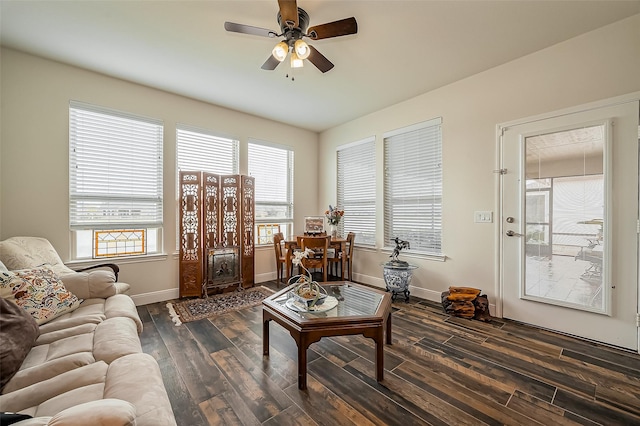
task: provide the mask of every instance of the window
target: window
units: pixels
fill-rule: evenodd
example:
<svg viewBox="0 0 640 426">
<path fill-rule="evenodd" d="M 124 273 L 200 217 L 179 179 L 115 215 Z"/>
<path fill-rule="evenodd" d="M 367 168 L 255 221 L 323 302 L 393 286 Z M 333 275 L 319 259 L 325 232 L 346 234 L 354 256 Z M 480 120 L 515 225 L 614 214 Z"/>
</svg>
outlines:
<svg viewBox="0 0 640 426">
<path fill-rule="evenodd" d="M 70 141 L 70 227 L 74 235 L 74 259 L 138 255 L 158 252 L 160 248 L 158 243 L 163 219 L 163 174 L 162 165 L 163 125 L 161 121 L 72 101 L 70 105 L 69 137 Z"/>
<path fill-rule="evenodd" d="M 239 141 L 217 136 L 203 130 L 188 127 L 184 125 L 178 125 L 176 132 L 177 158 L 177 164 L 178 170 L 191 171 L 204 171 L 217 174 L 238 174 Z M 177 177 L 176 183 L 179 178 L 179 173 L 176 173 Z"/>
<path fill-rule="evenodd" d="M 293 221 L 293 151 L 286 148 L 255 141 L 251 141 L 248 145 L 248 169 L 249 175 L 255 177 L 255 221 L 257 229 L 256 233 L 257 237 L 256 244 L 266 244 L 273 243 L 273 233 L 277 229 L 283 232 L 284 236 L 292 235 Z"/>
<path fill-rule="evenodd" d="M 233 139 L 217 136 L 207 130 L 199 129 L 178 123 L 176 130 L 176 162 L 177 166 L 176 181 L 176 201 L 179 193 L 179 182 L 180 176 L 179 171 L 202 171 L 222 175 L 239 173 L 239 141 Z M 176 223 L 176 235 L 180 236 L 179 223 Z M 176 250 L 179 250 L 179 238 L 176 238 Z M 176 217 L 180 217 L 178 212 Z M 176 212 L 178 207 L 177 203 Z"/>
<path fill-rule="evenodd" d="M 384 158 L 385 164 L 384 187 L 384 227 L 385 246 L 391 246 L 391 240 L 396 237 L 410 242 L 412 251 L 441 255 L 442 215 L 442 156 L 441 119 L 439 118 L 384 134 Z"/>
<path fill-rule="evenodd" d="M 376 173 L 375 150 L 375 138 L 371 137 L 362 141 L 339 147 L 337 153 L 337 204 L 346 211 L 340 225 L 340 233 L 344 235 L 353 231 L 356 235 L 355 243 L 359 245 L 375 247 L 376 241 Z"/>
</svg>

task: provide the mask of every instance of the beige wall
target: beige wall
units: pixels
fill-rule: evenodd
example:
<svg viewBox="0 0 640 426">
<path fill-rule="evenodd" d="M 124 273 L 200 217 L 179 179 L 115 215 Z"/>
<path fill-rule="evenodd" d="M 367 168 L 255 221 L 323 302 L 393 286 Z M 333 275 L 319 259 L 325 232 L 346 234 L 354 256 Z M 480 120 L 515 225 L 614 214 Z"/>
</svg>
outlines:
<svg viewBox="0 0 640 426">
<path fill-rule="evenodd" d="M 176 239 L 175 127 L 177 122 L 215 131 L 240 140 L 241 173 L 247 173 L 247 140 L 251 138 L 287 145 L 294 149 L 296 161 L 316 157 L 318 140 L 316 133 L 171 94 L 8 49 L 1 49 L 1 85 L 0 206 L 0 239 L 21 235 L 43 236 L 51 241 L 65 261 L 70 259 L 70 235 L 68 222 L 68 110 L 71 99 L 164 120 L 164 245 L 167 256 L 163 259 L 150 262 L 119 263 L 121 267 L 121 279 L 132 284 L 131 295 L 147 295 L 136 302 L 177 294 L 178 261 L 175 255 Z M 301 230 L 304 216 L 317 214 L 318 208 L 316 187 L 297 185 L 295 189 L 295 228 Z M 275 264 L 272 246 L 256 252 L 256 281 L 275 278 Z M 295 167 L 296 182 L 317 174 L 317 163 L 305 161 L 303 166 Z"/>
<path fill-rule="evenodd" d="M 375 135 L 378 161 L 378 246 L 382 246 L 382 210 L 383 202 L 382 135 L 388 131 L 437 117 L 442 117 L 444 198 L 443 223 L 443 251 L 447 258 L 445 263 L 412 257 L 410 250 L 400 256 L 419 266 L 414 275 L 412 294 L 439 301 L 439 294 L 451 285 L 478 287 L 487 292 L 493 304 L 498 284 L 496 243 L 497 221 L 497 176 L 493 171 L 497 166 L 496 125 L 518 119 L 638 91 L 640 87 L 640 14 L 519 59 L 326 131 L 320 134 L 320 154 L 319 181 L 326 183 L 320 187 L 320 205 L 336 203 L 336 147 Z M 388 260 L 389 252 L 378 250 L 355 250 L 355 280 L 383 286 L 380 263 Z M 474 213 L 477 209 L 494 211 L 494 223 L 473 223 Z"/>
</svg>

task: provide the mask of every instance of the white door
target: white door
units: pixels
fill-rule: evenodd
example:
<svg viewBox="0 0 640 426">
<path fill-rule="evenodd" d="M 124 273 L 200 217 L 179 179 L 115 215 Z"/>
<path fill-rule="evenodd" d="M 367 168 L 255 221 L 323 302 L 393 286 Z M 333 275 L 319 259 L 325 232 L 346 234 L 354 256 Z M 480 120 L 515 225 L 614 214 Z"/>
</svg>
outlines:
<svg viewBox="0 0 640 426">
<path fill-rule="evenodd" d="M 636 101 L 629 102 L 503 127 L 501 142 L 501 272 L 502 312 L 504 317 L 545 328 L 635 350 L 639 350 L 638 318 L 638 173 L 638 149 L 639 109 Z"/>
</svg>

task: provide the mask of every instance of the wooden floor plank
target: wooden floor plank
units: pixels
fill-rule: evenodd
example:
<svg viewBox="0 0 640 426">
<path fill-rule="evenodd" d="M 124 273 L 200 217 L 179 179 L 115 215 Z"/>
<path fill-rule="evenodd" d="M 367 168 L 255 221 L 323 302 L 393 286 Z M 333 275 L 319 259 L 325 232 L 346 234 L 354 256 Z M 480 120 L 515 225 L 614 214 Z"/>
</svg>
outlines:
<svg viewBox="0 0 640 426">
<path fill-rule="evenodd" d="M 609 426 L 619 425 L 624 426 L 634 425 L 640 424 L 640 418 L 630 413 L 624 412 L 615 408 L 599 402 L 562 389 L 559 389 L 553 401 L 554 405 L 558 406 L 566 410 L 588 418 L 594 422 Z"/>
<path fill-rule="evenodd" d="M 626 357 L 611 357 L 607 360 L 592 356 L 591 354 L 582 353 L 567 349 L 562 349 L 562 356 L 573 358 L 580 361 L 602 367 L 610 371 L 614 371 L 640 380 L 640 360 L 636 359 L 633 362 Z M 607 356 L 605 355 L 601 353 L 601 355 Z"/>
<path fill-rule="evenodd" d="M 172 358 L 164 358 L 158 360 L 159 367 L 163 378 L 163 382 L 172 406 L 172 410 L 177 420 L 180 425 L 203 426 L 208 424 L 205 419 L 197 404 L 191 396 L 178 371 L 177 365 Z"/>
<path fill-rule="evenodd" d="M 531 418 L 511 409 L 505 409 L 505 405 L 494 401 L 481 393 L 470 393 L 467 385 L 452 380 L 448 380 L 431 372 L 429 368 L 425 368 L 414 362 L 408 361 L 394 371 L 394 374 L 411 383 L 426 393 L 435 397 L 471 417 L 488 425 L 517 425 L 533 423 Z"/>
<path fill-rule="evenodd" d="M 583 422 L 575 421 L 569 418 L 565 417 L 565 410 L 561 408 L 518 391 L 517 390 L 507 404 L 508 407 L 529 417 L 544 425 L 549 425 L 568 426 L 586 424 Z M 595 425 L 596 423 L 589 421 L 585 419 L 587 424 Z"/>
<path fill-rule="evenodd" d="M 286 394 L 291 398 L 293 402 L 312 418 L 318 425 L 335 426 L 372 426 L 376 424 L 363 415 L 360 410 L 344 401 L 313 377 L 309 376 L 306 383 L 308 387 L 306 392 L 302 392 L 297 389 L 297 383 L 285 390 Z"/>
<path fill-rule="evenodd" d="M 292 404 L 291 400 L 283 393 L 281 389 L 266 376 L 261 369 L 256 369 L 236 347 L 215 352 L 211 356 L 217 366 L 223 373 L 235 391 L 244 397 L 247 406 L 255 417 L 261 422 L 265 421 L 281 412 Z"/>
<path fill-rule="evenodd" d="M 184 324 L 187 329 L 191 332 L 195 340 L 199 342 L 206 352 L 209 353 L 228 348 L 233 346 L 233 343 L 228 340 L 208 319 L 203 319 Z"/>
<path fill-rule="evenodd" d="M 378 384 L 371 373 L 375 366 L 361 357 L 348 365 L 345 369 L 364 382 L 398 404 L 405 408 L 413 414 L 431 424 L 449 424 L 454 421 L 459 425 L 475 425 L 480 421 L 486 424 L 497 424 L 495 423 L 487 423 L 485 419 L 469 414 L 441 398 L 433 392 L 428 392 L 414 383 L 424 384 L 422 378 L 418 379 L 413 383 L 411 379 L 397 375 L 396 372 L 403 371 L 403 366 L 399 366 L 393 372 L 386 372 L 384 381 Z"/>
<path fill-rule="evenodd" d="M 507 344 L 497 345 L 493 345 L 489 348 L 482 345 L 477 345 L 454 337 L 445 344 L 447 344 L 477 355 L 482 357 L 491 362 L 498 363 L 510 369 L 522 372 L 531 377 L 550 384 L 574 390 L 587 396 L 595 397 L 595 385 L 579 379 L 570 374 L 550 368 L 550 364 L 546 365 L 540 365 L 531 358 L 528 359 L 515 356 L 505 350 Z"/>
<path fill-rule="evenodd" d="M 243 398 L 238 395 L 233 389 L 202 402 L 199 406 L 209 425 L 229 425 L 258 426 L 262 424 L 248 409 L 244 403 Z"/>
<path fill-rule="evenodd" d="M 543 381 L 539 380 L 498 363 L 487 360 L 487 359 L 449 345 L 444 345 L 431 342 L 427 339 L 423 339 L 417 344 L 423 347 L 437 351 L 443 356 L 448 357 L 458 363 L 461 367 L 473 369 L 484 374 L 489 377 L 544 400 L 550 402 L 555 392 L 556 387 Z"/>
<path fill-rule="evenodd" d="M 349 404 L 359 407 L 361 413 L 371 421 L 377 424 L 397 424 L 404 423 L 414 425 L 420 425 L 433 424 L 417 416 L 404 407 L 391 400 L 351 374 L 323 358 L 319 358 L 313 362 L 309 363 L 308 372 L 317 380 Z"/>
<path fill-rule="evenodd" d="M 173 343 L 167 346 L 170 353 L 174 360 L 179 361 L 176 365 L 179 373 L 187 388 L 189 393 L 196 404 L 209 399 L 214 396 L 226 391 L 227 387 L 224 377 L 195 340 L 190 340 L 177 343 Z"/>
<path fill-rule="evenodd" d="M 471 365 L 464 366 L 453 361 L 451 357 L 441 355 L 435 352 L 425 350 L 418 346 L 406 346 L 397 344 L 392 346 L 390 350 L 404 354 L 405 359 L 428 368 L 433 377 L 429 380 L 448 381 L 452 381 L 460 384 L 466 388 L 470 392 L 474 392 L 492 400 L 500 404 L 505 405 L 516 389 L 515 385 L 503 382 L 502 380 L 497 380 L 487 375 L 482 371 L 478 371 Z M 396 373 L 399 367 L 393 370 Z"/>
</svg>

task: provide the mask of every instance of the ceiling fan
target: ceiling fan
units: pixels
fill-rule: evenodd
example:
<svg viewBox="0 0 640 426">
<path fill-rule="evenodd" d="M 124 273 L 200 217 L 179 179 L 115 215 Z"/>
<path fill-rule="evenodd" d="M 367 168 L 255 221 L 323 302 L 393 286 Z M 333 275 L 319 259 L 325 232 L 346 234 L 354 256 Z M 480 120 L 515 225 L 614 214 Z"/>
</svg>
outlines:
<svg viewBox="0 0 640 426">
<path fill-rule="evenodd" d="M 286 57 L 290 53 L 291 68 L 297 68 L 302 67 L 306 58 L 323 73 L 331 70 L 335 65 L 316 49 L 301 39 L 306 37 L 313 40 L 317 40 L 353 34 L 357 34 L 357 24 L 356 19 L 352 17 L 308 28 L 309 22 L 309 16 L 306 11 L 297 7 L 297 0 L 278 0 L 279 8 L 277 20 L 281 30 L 280 34 L 268 29 L 230 22 L 225 22 L 224 26 L 227 31 L 268 37 L 272 38 L 279 37 L 285 37 L 274 48 L 271 55 L 260 68 L 267 70 L 274 70 Z"/>
</svg>

